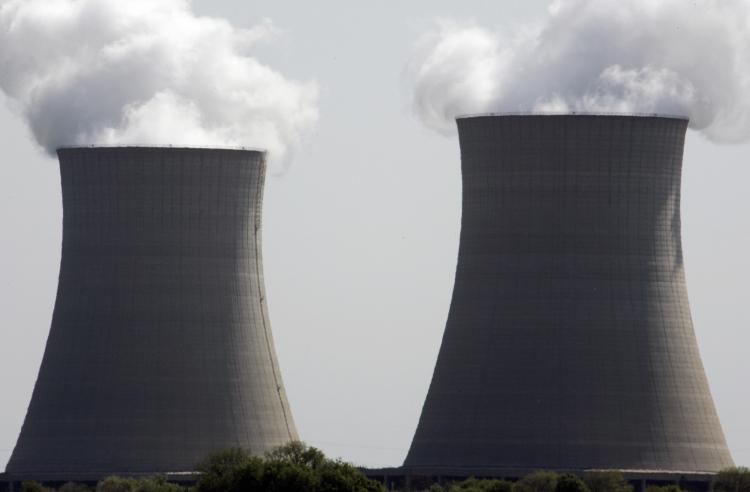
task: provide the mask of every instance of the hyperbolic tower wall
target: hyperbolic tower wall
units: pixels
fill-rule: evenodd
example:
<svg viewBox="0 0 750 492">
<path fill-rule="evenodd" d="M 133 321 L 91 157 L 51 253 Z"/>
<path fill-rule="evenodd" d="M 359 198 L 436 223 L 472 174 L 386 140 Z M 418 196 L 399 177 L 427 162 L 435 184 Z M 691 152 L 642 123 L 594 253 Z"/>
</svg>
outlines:
<svg viewBox="0 0 750 492">
<path fill-rule="evenodd" d="M 266 161 L 262 152 L 242 150 L 120 147 L 60 149 L 59 154 L 63 197 L 63 240 L 58 292 L 47 346 L 23 428 L 6 470 L 12 474 L 34 473 L 36 477 L 65 473 L 187 472 L 210 451 L 228 447 L 244 447 L 258 454 L 297 438 L 275 354 L 266 306 L 261 256 L 261 210 Z"/>
<path fill-rule="evenodd" d="M 713 471 L 732 464 L 701 362 L 691 320 L 683 266 L 680 229 L 680 184 L 686 119 L 660 117 L 570 115 L 469 116 L 458 119 L 463 181 L 463 209 L 458 260 L 452 302 L 434 374 L 405 466 L 415 469 L 467 468 L 480 469 L 575 469 L 608 468 L 639 470 Z"/>
</svg>

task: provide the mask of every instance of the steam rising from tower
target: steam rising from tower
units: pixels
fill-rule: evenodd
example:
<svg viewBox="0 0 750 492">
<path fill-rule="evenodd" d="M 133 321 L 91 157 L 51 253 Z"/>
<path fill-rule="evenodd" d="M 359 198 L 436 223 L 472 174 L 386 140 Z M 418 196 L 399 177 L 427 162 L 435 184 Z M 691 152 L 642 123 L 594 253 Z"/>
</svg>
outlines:
<svg viewBox="0 0 750 492">
<path fill-rule="evenodd" d="M 161 144 L 195 146 L 240 146 L 265 148 L 274 162 L 287 162 L 287 154 L 317 120 L 317 89 L 314 82 L 301 83 L 288 79 L 249 55 L 255 44 L 273 37 L 278 31 L 269 20 L 251 29 L 237 29 L 222 19 L 195 16 L 186 0 L 9 0 L 0 3 L 0 88 L 8 96 L 13 107 L 25 116 L 38 143 L 51 154 L 62 145 L 84 145 Z"/>
<path fill-rule="evenodd" d="M 495 112 L 531 112 L 552 113 L 585 112 L 628 114 L 637 113 L 678 115 L 690 118 L 690 126 L 712 140 L 723 142 L 740 142 L 750 137 L 750 25 L 750 3 L 744 0 L 630 0 L 626 2 L 603 0 L 555 0 L 549 10 L 549 15 L 540 22 L 522 27 L 511 33 L 494 32 L 475 24 L 443 20 L 420 40 L 407 71 L 414 86 L 413 105 L 420 118 L 429 126 L 445 133 L 453 133 L 455 117 L 464 114 Z"/>
</svg>

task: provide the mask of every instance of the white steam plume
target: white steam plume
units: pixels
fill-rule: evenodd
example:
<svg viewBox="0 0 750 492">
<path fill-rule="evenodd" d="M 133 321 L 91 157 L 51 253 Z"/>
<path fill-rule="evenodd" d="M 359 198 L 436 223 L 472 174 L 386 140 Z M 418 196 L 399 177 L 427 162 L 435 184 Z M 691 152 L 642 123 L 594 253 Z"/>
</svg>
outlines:
<svg viewBox="0 0 750 492">
<path fill-rule="evenodd" d="M 316 83 L 291 81 L 249 55 L 254 44 L 276 34 L 269 20 L 252 29 L 238 29 L 221 19 L 195 16 L 187 0 L 0 0 L 0 89 L 9 97 L 11 105 L 25 116 L 37 141 L 52 155 L 59 146 L 99 144 L 104 145 L 150 144 L 200 146 L 243 146 L 267 149 L 271 158 L 280 163 L 318 119 Z"/>
<path fill-rule="evenodd" d="M 655 113 L 690 117 L 690 126 L 714 141 L 738 142 L 750 139 L 750 3 L 746 0 L 555 0 L 543 22 L 523 27 L 511 36 L 488 30 L 477 25 L 442 21 L 419 41 L 406 71 L 414 86 L 414 109 L 426 125 L 447 134 L 454 132 L 454 117 L 464 114 L 491 112 L 540 112 Z"/>
</svg>

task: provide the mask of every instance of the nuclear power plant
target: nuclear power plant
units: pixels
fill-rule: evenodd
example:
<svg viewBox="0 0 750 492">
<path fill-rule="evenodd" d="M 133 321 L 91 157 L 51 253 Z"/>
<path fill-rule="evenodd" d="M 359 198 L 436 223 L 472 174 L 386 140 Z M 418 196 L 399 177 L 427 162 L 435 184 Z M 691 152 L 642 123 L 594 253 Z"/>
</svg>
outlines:
<svg viewBox="0 0 750 492">
<path fill-rule="evenodd" d="M 261 252 L 261 214 L 266 158 L 260 151 L 183 148 L 116 147 L 112 148 L 69 148 L 58 151 L 63 195 L 63 242 L 58 290 L 49 337 L 27 416 L 6 470 L 13 477 L 54 478 L 191 471 L 211 451 L 238 446 L 259 454 L 298 438 L 277 363 L 267 309 Z"/>
<path fill-rule="evenodd" d="M 687 119 L 672 117 L 584 115 L 487 115 L 458 118 L 463 184 L 461 232 L 454 291 L 440 351 L 419 423 L 403 467 L 411 473 L 467 476 L 467 472 L 506 476 L 515 471 L 609 469 L 678 472 L 714 472 L 732 464 L 699 355 L 689 308 L 681 246 L 680 193 L 682 158 Z"/>
<path fill-rule="evenodd" d="M 411 446 L 402 468 L 367 470 L 368 475 L 393 486 L 395 476 L 408 489 L 413 476 L 452 477 L 484 476 L 514 478 L 539 469 L 576 472 L 617 468 L 635 480 L 690 478 L 708 483 L 715 472 L 733 464 L 708 386 L 691 321 L 681 246 L 680 195 L 683 148 L 688 121 L 677 116 L 559 115 L 477 115 L 458 118 L 463 184 L 461 231 L 453 297 L 433 377 Z M 241 446 L 257 455 L 298 438 L 276 358 L 266 304 L 261 253 L 261 212 L 266 158 L 261 151 L 184 148 L 124 147 L 78 147 L 59 150 L 63 200 L 63 243 L 58 291 L 47 346 L 24 424 L 6 470 L 10 487 L 19 480 L 94 480 L 113 474 L 189 473 L 211 451 Z"/>
</svg>

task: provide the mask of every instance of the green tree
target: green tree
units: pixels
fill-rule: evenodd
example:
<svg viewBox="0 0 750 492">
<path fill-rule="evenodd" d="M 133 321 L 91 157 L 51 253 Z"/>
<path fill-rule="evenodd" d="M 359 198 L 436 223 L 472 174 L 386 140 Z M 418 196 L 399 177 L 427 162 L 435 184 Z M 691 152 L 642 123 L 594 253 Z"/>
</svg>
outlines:
<svg viewBox="0 0 750 492">
<path fill-rule="evenodd" d="M 58 492 L 90 492 L 91 488 L 86 485 L 81 483 L 71 482 L 67 482 L 58 489 Z"/>
<path fill-rule="evenodd" d="M 713 485 L 713 490 L 716 492 L 750 492 L 750 469 L 743 467 L 730 467 L 720 471 L 717 475 Z"/>
<path fill-rule="evenodd" d="M 512 492 L 513 488 L 513 483 L 504 480 L 490 479 L 480 479 L 473 477 L 471 477 L 463 481 L 451 483 L 446 489 L 449 492 Z"/>
<path fill-rule="evenodd" d="M 323 452 L 314 447 L 308 446 L 299 441 L 294 441 L 270 451 L 266 455 L 266 461 L 276 462 L 284 462 L 314 469 L 324 464 L 327 460 Z"/>
<path fill-rule="evenodd" d="M 486 492 L 513 492 L 513 483 L 506 480 L 489 480 L 488 483 L 483 490 Z"/>
<path fill-rule="evenodd" d="M 555 492 L 590 492 L 588 487 L 581 478 L 573 474 L 564 474 L 559 477 L 555 488 Z"/>
<path fill-rule="evenodd" d="M 196 466 L 197 471 L 201 473 L 196 485 L 197 489 L 202 492 L 229 492 L 237 490 L 250 491 L 258 489 L 262 484 L 264 464 L 260 458 L 250 456 L 245 450 L 237 448 L 223 450 L 210 455 Z"/>
<path fill-rule="evenodd" d="M 179 485 L 167 481 L 165 477 L 160 476 L 144 477 L 137 481 L 135 492 L 182 492 L 186 489 Z"/>
<path fill-rule="evenodd" d="M 685 492 L 678 485 L 674 484 L 668 485 L 661 485 L 663 486 L 655 485 L 648 485 L 646 488 L 646 492 Z"/>
<path fill-rule="evenodd" d="M 554 492 L 558 481 L 558 476 L 556 473 L 548 471 L 536 471 L 520 479 L 514 484 L 513 489 L 514 492 Z"/>
<path fill-rule="evenodd" d="M 583 479 L 591 492 L 632 492 L 633 488 L 625 479 L 621 471 L 614 470 L 590 472 L 584 474 Z"/>
<path fill-rule="evenodd" d="M 241 449 L 231 449 L 212 454 L 196 468 L 202 474 L 195 486 L 199 492 L 366 492 L 381 492 L 386 490 L 380 483 L 370 480 L 356 468 L 349 464 L 336 460 L 327 459 L 321 451 L 298 442 L 293 442 L 267 453 L 263 458 L 253 457 Z"/>
<path fill-rule="evenodd" d="M 368 478 L 359 470 L 350 464 L 337 460 L 329 460 L 318 468 L 318 482 L 316 492 L 346 492 L 350 491 L 359 492 L 383 492 L 387 489 L 380 483 Z"/>
<path fill-rule="evenodd" d="M 265 469 L 265 465 L 261 459 L 255 458 L 249 458 L 247 462 L 240 466 L 234 475 L 232 488 L 224 489 L 219 488 L 213 490 L 236 490 L 246 492 L 258 491 L 263 490 L 263 481 Z M 198 490 L 204 490 L 199 487 Z"/>
<path fill-rule="evenodd" d="M 179 485 L 168 482 L 163 476 L 153 476 L 137 479 L 114 476 L 110 476 L 100 481 L 96 487 L 96 492 L 183 492 L 187 489 Z M 65 489 L 66 485 L 59 492 L 81 492 L 88 491 L 88 488 L 77 488 Z M 80 487 L 82 484 L 69 484 L 72 486 Z"/>
<path fill-rule="evenodd" d="M 34 481 L 23 481 L 21 484 L 21 492 L 53 492 L 53 489 L 45 487 L 38 482 Z"/>
<path fill-rule="evenodd" d="M 311 492 L 316 490 L 317 478 L 315 473 L 311 468 L 299 465 L 295 463 L 287 461 L 275 460 L 265 464 L 264 471 L 262 478 L 262 488 L 257 491 L 278 492 Z"/>
<path fill-rule="evenodd" d="M 96 492 L 136 492 L 137 480 L 132 478 L 127 478 L 116 476 L 110 476 L 99 482 L 96 487 Z"/>
</svg>

